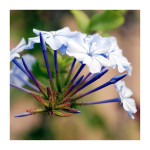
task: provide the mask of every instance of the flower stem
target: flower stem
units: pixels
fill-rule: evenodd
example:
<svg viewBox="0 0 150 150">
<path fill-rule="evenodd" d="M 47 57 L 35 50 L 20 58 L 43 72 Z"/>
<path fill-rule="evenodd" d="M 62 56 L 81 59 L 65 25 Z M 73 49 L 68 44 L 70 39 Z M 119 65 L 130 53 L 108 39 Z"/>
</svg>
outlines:
<svg viewBox="0 0 150 150">
<path fill-rule="evenodd" d="M 15 75 L 18 79 L 27 85 L 31 88 L 37 91 L 38 93 L 39 91 L 39 89 L 31 83 L 29 81 L 25 80 L 20 76 L 19 75 Z"/>
<path fill-rule="evenodd" d="M 77 79 L 75 83 L 65 92 L 63 94 L 61 98 L 61 99 L 65 97 L 73 90 L 79 85 L 82 80 L 84 76 L 83 74 L 81 77 Z"/>
<path fill-rule="evenodd" d="M 47 50 L 45 41 L 41 32 L 40 33 L 40 38 L 41 50 L 42 50 L 45 62 L 48 74 L 50 83 L 52 90 L 55 90 L 55 88 L 52 76 L 51 75 L 50 68 L 47 56 Z"/>
<path fill-rule="evenodd" d="M 34 92 L 24 88 L 20 87 L 17 86 L 17 85 L 10 83 L 10 86 L 14 87 L 23 91 L 27 93 L 33 94 Z"/>
<path fill-rule="evenodd" d="M 43 54 L 46 66 L 49 78 L 51 88 L 53 89 L 51 90 L 55 90 L 55 88 L 52 76 L 51 77 L 50 67 L 48 62 L 47 53 L 46 51 L 43 51 Z"/>
<path fill-rule="evenodd" d="M 76 73 L 72 80 L 70 82 L 69 87 L 72 85 L 80 73 L 85 66 L 85 64 L 82 64 L 79 69 Z"/>
<path fill-rule="evenodd" d="M 22 71 L 31 79 L 32 79 L 27 72 L 18 62 L 15 58 L 11 61 Z"/>
<path fill-rule="evenodd" d="M 18 114 L 13 117 L 23 117 L 28 116 L 33 114 L 29 112 L 25 112 L 25 113 Z"/>
<path fill-rule="evenodd" d="M 86 96 L 99 90 L 110 85 L 115 83 L 124 78 L 127 74 L 122 74 L 124 75 L 116 76 L 110 79 L 111 80 L 102 85 L 86 93 L 82 94 L 79 95 L 74 98 L 72 98 L 72 101 L 74 101 Z"/>
<path fill-rule="evenodd" d="M 110 99 L 101 101 L 91 102 L 81 102 L 75 103 L 73 104 L 80 105 L 87 105 L 100 104 L 106 103 L 117 102 L 121 101 L 121 99 L 119 98 L 113 98 L 115 99 Z"/>
<path fill-rule="evenodd" d="M 54 54 L 54 60 L 55 66 L 56 80 L 57 88 L 60 93 L 61 91 L 61 86 L 60 81 L 58 68 L 57 57 L 57 51 L 55 49 Z"/>
<path fill-rule="evenodd" d="M 78 92 L 84 88 L 97 80 L 101 77 L 106 73 L 107 73 L 109 69 L 106 69 L 102 71 L 101 72 L 96 74 L 97 75 L 92 76 L 94 77 L 89 80 L 83 85 L 74 91 L 70 96 L 72 96 L 76 94 Z"/>
<path fill-rule="evenodd" d="M 69 81 L 74 67 L 76 62 L 76 58 L 75 57 L 72 63 L 71 67 L 66 79 L 64 86 L 66 86 L 67 85 Z"/>
<path fill-rule="evenodd" d="M 92 73 L 90 71 L 84 78 L 81 82 L 80 84 L 84 84 L 85 81 L 89 78 Z"/>
<path fill-rule="evenodd" d="M 34 76 L 27 66 L 23 58 L 22 57 L 22 61 L 24 66 L 26 70 L 29 74 L 34 82 L 38 88 L 43 94 L 46 98 L 47 96 L 47 95 L 43 88 L 35 78 Z"/>
</svg>

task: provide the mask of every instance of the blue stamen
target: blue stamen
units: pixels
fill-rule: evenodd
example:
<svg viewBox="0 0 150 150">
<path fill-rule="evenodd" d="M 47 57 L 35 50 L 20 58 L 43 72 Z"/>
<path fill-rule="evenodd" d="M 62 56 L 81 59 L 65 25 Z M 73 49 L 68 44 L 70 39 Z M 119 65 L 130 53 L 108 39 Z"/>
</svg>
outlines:
<svg viewBox="0 0 150 150">
<path fill-rule="evenodd" d="M 94 73 L 87 81 L 88 81 L 95 77 L 98 73 Z M 101 69 L 101 71 L 105 68 L 104 65 Z"/>
<path fill-rule="evenodd" d="M 116 76 L 115 75 L 112 79 L 111 78 L 109 82 L 112 84 L 113 84 L 124 78 L 127 74 L 127 73 L 122 75 Z"/>
<path fill-rule="evenodd" d="M 47 53 L 46 44 L 42 35 L 40 31 L 40 41 L 41 47 L 43 54 L 46 66 L 49 78 L 50 84 L 52 89 L 54 90 L 55 88 L 51 74 L 50 69 L 49 63 L 48 62 Z"/>
<path fill-rule="evenodd" d="M 46 51 L 47 49 L 46 44 L 43 37 L 41 31 L 40 34 L 40 41 L 41 49 L 42 51 Z"/>
<path fill-rule="evenodd" d="M 71 81 L 69 85 L 70 86 L 71 86 L 78 76 L 82 70 L 84 68 L 85 64 L 82 64 L 77 72 Z"/>
<path fill-rule="evenodd" d="M 107 103 L 116 102 L 120 102 L 122 100 L 119 98 L 113 98 L 115 99 L 110 99 L 102 101 L 91 102 L 87 102 L 77 103 L 74 104 L 78 105 L 87 105 L 100 104 Z"/>
<path fill-rule="evenodd" d="M 107 73 L 109 69 L 106 69 L 102 71 L 101 72 L 96 74 L 92 79 L 88 80 L 88 82 L 87 82 L 78 89 L 71 94 L 70 96 L 72 96 L 87 86 L 97 80 L 101 77 L 106 73 Z"/>
<path fill-rule="evenodd" d="M 29 74 L 32 79 L 36 85 L 43 94 L 43 96 L 44 94 L 46 98 L 47 96 L 43 89 L 36 79 L 35 78 L 34 76 L 27 66 L 23 58 L 22 57 L 22 61 L 24 66 L 26 70 Z"/>
<path fill-rule="evenodd" d="M 74 67 L 76 62 L 76 58 L 74 58 L 74 59 L 71 66 L 70 70 L 67 76 L 66 80 L 64 84 L 66 86 L 67 85 L 69 81 Z"/>
<path fill-rule="evenodd" d="M 17 86 L 17 85 L 10 83 L 10 86 L 14 87 L 23 91 L 27 93 L 33 94 L 33 92 L 27 89 L 20 87 Z"/>
<path fill-rule="evenodd" d="M 81 77 L 77 79 L 75 83 L 63 94 L 63 98 L 64 97 L 74 89 L 77 87 L 82 80 L 84 76 L 83 74 Z"/>
<path fill-rule="evenodd" d="M 99 90 L 112 84 L 114 84 L 126 76 L 128 74 L 122 74 L 124 75 L 116 76 L 110 79 L 111 80 L 102 85 L 88 92 L 75 97 L 76 98 L 71 99 L 74 100 L 76 100 L 88 95 Z"/>
<path fill-rule="evenodd" d="M 58 73 L 58 69 L 57 58 L 57 51 L 55 49 L 54 53 L 54 57 L 55 69 L 56 75 Z"/>
<path fill-rule="evenodd" d="M 71 74 L 75 65 L 76 61 L 76 58 L 74 58 L 74 59 L 69 72 Z"/>
<path fill-rule="evenodd" d="M 16 74 L 14 75 L 21 81 L 27 85 L 31 88 L 39 92 L 39 89 L 31 83 L 29 81 L 25 80 L 20 76 Z"/>
<path fill-rule="evenodd" d="M 20 65 L 16 59 L 15 58 L 12 60 L 15 65 L 22 71 L 31 79 L 31 78 L 24 68 Z"/>
<path fill-rule="evenodd" d="M 78 86 L 82 79 L 83 79 L 84 75 L 81 76 L 81 77 L 77 79 L 75 83 L 72 85 L 70 89 L 72 90 L 77 86 Z"/>
<path fill-rule="evenodd" d="M 54 60 L 55 66 L 56 78 L 56 82 L 58 91 L 61 92 L 61 86 L 60 82 L 58 69 L 57 56 L 57 51 L 55 49 L 54 54 Z"/>
<path fill-rule="evenodd" d="M 30 115 L 32 115 L 32 113 L 26 112 L 24 113 L 23 113 L 13 116 L 16 117 L 22 117 Z"/>
<path fill-rule="evenodd" d="M 82 84 L 89 78 L 92 73 L 90 72 L 89 72 L 82 81 L 81 84 Z"/>
</svg>

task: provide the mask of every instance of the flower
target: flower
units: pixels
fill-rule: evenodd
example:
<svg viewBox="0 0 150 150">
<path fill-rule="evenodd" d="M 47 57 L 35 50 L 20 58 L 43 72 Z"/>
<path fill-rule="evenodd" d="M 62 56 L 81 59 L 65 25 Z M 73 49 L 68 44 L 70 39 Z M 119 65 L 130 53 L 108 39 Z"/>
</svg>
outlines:
<svg viewBox="0 0 150 150">
<path fill-rule="evenodd" d="M 25 49 L 26 45 L 26 42 L 24 38 L 22 38 L 22 39 L 18 45 L 10 51 L 10 61 L 11 61 L 16 57 L 20 57 L 19 52 L 21 52 Z"/>
<path fill-rule="evenodd" d="M 70 28 L 66 27 L 62 29 L 57 31 L 50 31 L 50 32 L 33 29 L 33 31 L 38 37 L 29 38 L 27 46 L 24 37 L 18 46 L 11 51 L 11 57 L 13 64 L 12 68 L 10 72 L 10 86 L 21 90 L 29 94 L 41 104 L 41 107 L 36 109 L 26 110 L 26 112 L 14 116 L 17 117 L 22 117 L 34 114 L 46 112 L 50 115 L 53 115 L 61 117 L 68 117 L 72 115 L 72 113 L 82 113 L 75 108 L 80 105 L 88 105 L 109 103 L 116 102 L 121 102 L 123 105 L 123 107 L 131 118 L 134 119 L 133 113 L 136 113 L 136 107 L 134 99 L 130 98 L 132 95 L 132 91 L 125 86 L 125 82 L 120 80 L 127 76 L 127 73 L 119 75 L 113 77 L 105 83 L 100 85 L 93 89 L 85 93 L 82 93 L 83 89 L 91 84 L 103 76 L 107 73 L 109 69 L 104 67 L 110 67 L 114 68 L 117 67 L 120 73 L 127 71 L 130 75 L 132 67 L 128 60 L 123 56 L 122 51 L 117 45 L 117 41 L 115 37 L 102 37 L 97 34 L 89 35 L 76 31 L 71 33 Z M 14 59 L 21 56 L 17 54 L 25 49 L 33 48 L 35 43 L 40 43 L 49 79 L 49 85 L 45 85 L 41 82 L 37 80 L 32 72 L 32 66 L 36 59 L 31 55 L 27 54 L 23 55 L 22 59 Z M 98 101 L 94 102 L 79 102 L 77 101 L 86 96 L 104 88 L 114 83 L 120 97 L 115 98 L 111 99 Z M 58 48 L 62 54 L 66 54 L 74 57 L 73 61 L 67 76 L 63 75 L 64 82 L 61 81 L 57 59 L 58 55 L 57 56 Z M 51 47 L 54 52 L 55 78 L 51 75 L 51 71 L 49 63 L 48 58 L 46 43 Z M 72 74 L 75 64 L 77 60 L 81 63 L 81 65 L 73 77 Z M 90 72 L 85 76 L 83 75 L 79 76 L 86 64 L 89 68 Z M 31 89 L 27 89 L 23 87 L 24 85 L 28 85 Z M 29 78 L 31 79 L 34 84 L 29 82 Z M 81 93 L 80 95 L 75 95 L 79 92 Z"/>
<path fill-rule="evenodd" d="M 118 81 L 115 85 L 115 87 L 117 91 L 118 92 L 121 99 L 121 103 L 123 104 L 123 108 L 127 111 L 128 115 L 133 119 L 134 119 L 134 115 L 133 117 L 132 113 L 136 113 L 137 111 L 135 102 L 133 98 L 129 98 L 131 97 L 133 93 L 132 92 L 129 88 L 127 88 L 124 81 Z"/>
<path fill-rule="evenodd" d="M 42 107 L 37 109 L 31 110 L 26 110 L 27 113 L 23 113 L 15 116 L 16 117 L 22 117 L 38 113 L 46 112 L 50 115 L 55 115 L 61 117 L 67 117 L 71 116 L 71 113 L 79 113 L 81 112 L 74 108 L 75 104 L 76 106 L 76 101 L 81 98 L 99 90 L 103 88 L 112 84 L 114 84 L 126 76 L 128 74 L 124 74 L 119 76 L 114 77 L 104 84 L 88 92 L 78 96 L 74 95 L 78 92 L 87 86 L 91 84 L 97 80 L 105 74 L 110 69 L 105 69 L 101 72 L 84 83 L 82 82 L 84 79 L 84 75 L 80 76 L 76 81 L 74 80 L 69 81 L 62 91 L 61 86 L 56 88 L 57 87 L 54 86 L 58 85 L 58 81 L 56 77 L 56 85 L 54 83 L 52 87 L 52 82 L 50 81 L 54 79 L 52 77 L 51 75 L 46 50 L 46 46 L 44 38 L 43 33 L 40 33 L 40 39 L 41 47 L 45 61 L 45 62 L 47 69 L 48 75 L 49 73 L 50 86 L 47 86 L 40 83 L 35 77 L 31 70 L 31 62 L 30 58 L 23 56 L 22 61 L 23 62 L 17 61 L 17 63 L 21 65 L 15 65 L 21 70 L 24 66 L 25 72 L 21 72 L 26 74 L 27 71 L 27 73 L 35 85 L 38 90 L 34 89 L 33 91 L 23 88 L 12 83 L 10 83 L 11 86 L 21 90 L 32 95 L 37 101 L 41 103 Z M 87 48 L 86 46 L 90 45 L 91 40 L 87 40 L 84 45 L 86 49 L 84 50 L 88 50 L 88 46 Z M 81 71 L 84 66 L 80 67 L 75 76 L 77 79 L 77 77 Z M 57 55 L 54 55 L 54 60 L 56 64 L 57 59 Z M 73 90 L 78 90 L 75 94 Z M 116 100 L 115 98 L 114 102 L 118 101 L 118 99 Z M 59 75 L 56 70 L 56 75 Z M 94 37 L 87 37 L 92 39 Z M 72 84 L 71 83 L 70 85 L 71 81 L 73 81 Z M 100 56 L 104 57 L 105 60 L 105 56 Z M 72 61 L 75 62 L 75 61 L 76 60 Z M 56 54 L 58 53 L 53 53 Z"/>
<path fill-rule="evenodd" d="M 38 35 L 37 37 L 29 38 L 28 41 L 29 45 L 33 47 L 34 43 L 40 43 L 40 36 L 39 38 L 40 32 L 41 32 L 45 41 L 53 50 L 57 50 L 59 49 L 61 53 L 61 54 L 65 54 L 66 52 L 66 50 L 69 38 L 71 38 L 77 35 L 79 32 L 76 31 L 72 32 L 70 31 L 69 27 L 65 27 L 65 28 L 55 31 L 43 31 L 35 29 L 33 29 L 33 32 L 37 35 Z"/>
<path fill-rule="evenodd" d="M 110 49 L 111 45 L 111 44 L 109 45 L 107 44 L 108 40 L 107 38 L 103 38 L 99 36 L 96 34 L 92 36 L 88 36 L 84 38 L 82 37 L 85 37 L 81 34 L 79 34 L 73 38 L 71 38 L 68 42 L 68 46 L 66 52 L 69 56 L 73 56 L 79 61 L 82 63 L 87 65 L 88 66 L 91 73 L 97 73 L 101 71 L 102 66 L 107 67 L 108 67 L 112 66 L 111 62 L 107 59 L 105 53 Z"/>
<path fill-rule="evenodd" d="M 26 45 L 26 42 L 24 38 L 22 38 L 22 39 L 18 45 L 10 51 L 10 61 L 11 61 L 16 57 L 20 57 L 19 53 L 26 49 L 31 49 L 32 47 L 28 45 Z"/>
<path fill-rule="evenodd" d="M 12 67 L 10 71 L 10 83 L 14 84 L 21 87 L 23 86 L 28 82 L 29 78 L 24 72 L 23 73 L 21 69 L 20 71 L 20 67 L 19 69 L 13 62 Z M 27 60 L 28 67 L 31 69 L 32 69 L 32 65 L 34 64 L 36 60 L 35 57 L 29 54 L 26 54 L 22 56 Z M 17 59 L 18 63 L 23 67 L 24 67 L 21 59 Z"/>
<path fill-rule="evenodd" d="M 121 73 L 125 71 L 127 71 L 129 75 L 131 75 L 132 69 L 131 63 L 129 62 L 128 62 L 127 58 L 123 56 L 121 48 L 120 50 L 117 44 L 116 44 L 113 49 L 109 50 L 108 55 L 110 61 L 114 64 L 113 67 L 114 68 L 117 66 L 119 72 Z"/>
</svg>

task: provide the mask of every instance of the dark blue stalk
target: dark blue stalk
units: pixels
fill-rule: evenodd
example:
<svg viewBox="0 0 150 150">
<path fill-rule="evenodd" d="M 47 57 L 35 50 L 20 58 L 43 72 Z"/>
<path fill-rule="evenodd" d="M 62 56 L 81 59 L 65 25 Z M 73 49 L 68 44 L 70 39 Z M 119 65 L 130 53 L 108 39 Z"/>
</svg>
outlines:
<svg viewBox="0 0 150 150">
<path fill-rule="evenodd" d="M 70 70 L 67 76 L 66 80 L 64 84 L 64 86 L 68 84 L 69 81 L 74 67 L 76 62 L 76 58 L 74 58 L 74 59 L 71 66 Z"/>
<path fill-rule="evenodd" d="M 83 74 L 81 77 L 77 79 L 75 83 L 63 94 L 63 98 L 64 97 L 67 95 L 74 89 L 79 85 L 82 80 L 84 76 Z"/>
<path fill-rule="evenodd" d="M 94 73 L 87 81 L 88 81 L 95 77 L 98 73 Z M 101 73 L 105 67 L 103 66 L 101 69 Z"/>
<path fill-rule="evenodd" d="M 46 44 L 42 35 L 40 31 L 40 41 L 41 47 L 43 54 L 46 66 L 49 78 L 50 84 L 52 89 L 55 90 L 55 88 L 53 80 L 51 75 L 49 63 L 48 64 L 47 51 Z"/>
<path fill-rule="evenodd" d="M 32 113 L 28 112 L 24 112 L 26 113 L 22 113 L 14 116 L 15 117 L 24 117 L 30 115 L 32 115 Z"/>
<path fill-rule="evenodd" d="M 107 103 L 116 102 L 120 102 L 122 100 L 119 98 L 113 98 L 115 99 L 110 99 L 102 101 L 91 102 L 87 102 L 75 103 L 77 105 L 87 105 L 100 104 Z"/>
<path fill-rule="evenodd" d="M 56 74 L 58 74 L 58 70 L 57 57 L 57 51 L 55 49 L 54 53 L 54 57 L 55 69 Z"/>
<path fill-rule="evenodd" d="M 34 92 L 31 91 L 27 89 L 20 87 L 17 86 L 17 85 L 10 83 L 10 86 L 14 87 L 23 91 L 27 93 L 33 94 Z"/>
<path fill-rule="evenodd" d="M 84 88 L 97 80 L 101 77 L 106 73 L 107 73 L 109 69 L 106 69 L 102 71 L 101 72 L 96 74 L 94 77 L 89 80 L 83 85 L 79 88 L 74 91 L 70 96 L 72 96 Z"/>
<path fill-rule="evenodd" d="M 90 72 L 89 72 L 82 81 L 81 84 L 82 84 L 89 78 L 92 73 Z"/>
<path fill-rule="evenodd" d="M 76 100 L 88 95 L 97 91 L 103 88 L 115 83 L 124 78 L 127 74 L 122 74 L 124 75 L 116 76 L 110 79 L 111 80 L 102 85 L 86 93 L 79 95 L 74 98 L 72 98 L 72 100 Z"/>
<path fill-rule="evenodd" d="M 77 72 L 71 81 L 69 85 L 70 87 L 72 85 L 82 70 L 85 66 L 85 64 L 82 64 Z"/>
<path fill-rule="evenodd" d="M 24 66 L 26 70 L 29 74 L 33 81 L 35 83 L 38 88 L 44 95 L 44 96 L 48 97 L 47 96 L 45 92 L 42 87 L 35 78 L 34 76 L 27 66 L 23 58 L 22 57 L 22 61 Z"/>
<path fill-rule="evenodd" d="M 18 62 L 15 58 L 11 61 L 22 71 L 31 79 L 31 78 L 27 72 Z"/>
<path fill-rule="evenodd" d="M 20 76 L 15 74 L 16 77 L 21 81 L 27 85 L 31 88 L 39 92 L 39 89 L 31 83 L 29 81 L 25 80 Z"/>
<path fill-rule="evenodd" d="M 71 66 L 69 73 L 71 74 L 75 65 L 76 61 L 76 58 L 74 58 L 74 59 Z"/>
<path fill-rule="evenodd" d="M 61 91 L 61 86 L 60 82 L 58 69 L 57 56 L 57 51 L 55 49 L 54 54 L 54 60 L 55 66 L 56 80 L 57 88 L 60 93 Z"/>
<path fill-rule="evenodd" d="M 95 73 L 86 81 L 88 82 L 89 81 L 97 75 L 99 73 Z"/>
</svg>

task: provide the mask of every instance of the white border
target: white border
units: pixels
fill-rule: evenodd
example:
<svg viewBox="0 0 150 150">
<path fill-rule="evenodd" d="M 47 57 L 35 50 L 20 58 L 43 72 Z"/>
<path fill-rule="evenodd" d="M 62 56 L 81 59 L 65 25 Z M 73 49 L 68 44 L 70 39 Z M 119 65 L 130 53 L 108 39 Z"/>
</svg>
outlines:
<svg viewBox="0 0 150 150">
<path fill-rule="evenodd" d="M 0 76 L 1 74 L 0 81 L 0 93 L 1 97 L 0 100 L 1 104 L 0 115 L 1 120 L 0 127 L 0 140 L 1 146 L 5 149 L 25 150 L 29 149 L 33 149 L 33 148 L 37 150 L 42 149 L 69 149 L 73 150 L 82 149 L 111 149 L 120 150 L 135 149 L 139 150 L 150 147 L 149 141 L 150 129 L 149 131 L 150 125 L 150 121 L 149 116 L 150 112 L 149 84 L 150 72 L 149 63 L 150 50 L 149 46 L 150 40 L 149 34 L 150 27 L 150 23 L 149 18 L 150 12 L 148 11 L 149 7 L 148 0 L 139 1 L 137 0 L 127 0 L 123 1 L 119 0 L 104 0 L 106 1 L 94 0 L 90 1 L 84 0 L 83 1 L 79 0 L 73 0 L 75 1 L 67 0 L 53 0 L 55 1 L 49 0 L 36 1 L 26 0 L 23 1 L 19 0 L 6 0 L 1 3 L 0 16 L 1 20 L 0 24 L 1 34 L 0 38 L 1 44 L 0 70 L 1 68 Z M 9 10 L 12 9 L 56 9 L 97 9 L 101 10 L 108 9 L 141 9 L 141 110 L 142 114 L 141 121 L 141 140 L 137 141 L 10 141 L 9 138 L 9 85 L 7 81 L 9 78 L 9 57 L 8 53 L 10 40 L 9 39 Z"/>
</svg>

